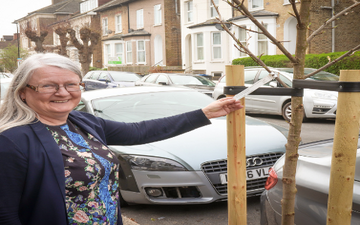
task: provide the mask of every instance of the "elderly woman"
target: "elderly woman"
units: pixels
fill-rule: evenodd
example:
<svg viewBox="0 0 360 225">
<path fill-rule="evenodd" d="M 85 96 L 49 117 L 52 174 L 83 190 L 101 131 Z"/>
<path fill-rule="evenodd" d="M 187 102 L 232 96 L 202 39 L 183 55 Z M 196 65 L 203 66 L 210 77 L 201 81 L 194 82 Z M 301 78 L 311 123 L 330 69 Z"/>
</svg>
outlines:
<svg viewBox="0 0 360 225">
<path fill-rule="evenodd" d="M 73 111 L 80 100 L 83 87 L 81 71 L 69 58 L 50 53 L 32 55 L 22 63 L 15 73 L 14 77 L 4 101 L 0 108 L 0 213 L 0 224 L 31 224 L 38 225 L 45 224 L 58 225 L 73 224 L 122 224 L 119 203 L 119 184 L 118 180 L 119 168 L 118 160 L 106 145 L 129 145 L 142 144 L 166 139 L 211 123 L 208 119 L 225 115 L 242 107 L 239 101 L 229 98 L 213 102 L 205 108 L 171 117 L 137 123 L 124 123 L 105 120 L 83 112 Z"/>
</svg>

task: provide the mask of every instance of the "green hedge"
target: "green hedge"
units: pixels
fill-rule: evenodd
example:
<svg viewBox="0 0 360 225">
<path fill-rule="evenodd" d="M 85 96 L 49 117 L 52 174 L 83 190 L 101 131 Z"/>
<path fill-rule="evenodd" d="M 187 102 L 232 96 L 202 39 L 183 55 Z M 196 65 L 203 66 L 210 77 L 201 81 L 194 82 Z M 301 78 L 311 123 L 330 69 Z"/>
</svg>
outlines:
<svg viewBox="0 0 360 225">
<path fill-rule="evenodd" d="M 360 69 L 360 52 L 356 52 L 352 55 L 347 57 L 328 68 L 325 71 L 339 75 L 340 70 L 349 70 Z M 306 55 L 305 62 L 305 68 L 319 68 L 329 62 L 328 57 L 332 60 L 336 59 L 342 55 L 347 52 L 333 52 L 335 53 L 314 54 L 310 54 Z M 292 67 L 292 65 L 285 55 L 267 55 L 261 57 L 261 60 L 268 66 L 276 68 L 287 67 Z M 245 57 L 247 58 L 242 58 L 234 59 L 232 63 L 234 65 L 255 66 L 259 66 L 249 57 Z"/>
</svg>

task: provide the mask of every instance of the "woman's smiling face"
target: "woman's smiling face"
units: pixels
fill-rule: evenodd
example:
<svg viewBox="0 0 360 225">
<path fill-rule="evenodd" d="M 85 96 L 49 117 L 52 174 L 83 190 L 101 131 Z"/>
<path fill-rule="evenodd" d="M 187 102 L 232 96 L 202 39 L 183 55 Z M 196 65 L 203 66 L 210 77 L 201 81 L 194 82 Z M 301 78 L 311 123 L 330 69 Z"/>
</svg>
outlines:
<svg viewBox="0 0 360 225">
<path fill-rule="evenodd" d="M 30 85 L 35 86 L 49 84 L 54 85 L 58 85 L 61 87 L 54 93 L 39 93 L 30 88 L 26 87 L 21 93 L 20 97 L 25 100 L 27 105 L 37 113 L 41 122 L 51 125 L 60 125 L 56 123 L 65 123 L 69 113 L 78 105 L 81 97 L 81 91 L 68 92 L 64 87 L 64 85 L 72 83 L 80 83 L 80 77 L 74 72 L 56 67 L 51 66 L 47 66 L 35 70 L 28 83 Z"/>
</svg>

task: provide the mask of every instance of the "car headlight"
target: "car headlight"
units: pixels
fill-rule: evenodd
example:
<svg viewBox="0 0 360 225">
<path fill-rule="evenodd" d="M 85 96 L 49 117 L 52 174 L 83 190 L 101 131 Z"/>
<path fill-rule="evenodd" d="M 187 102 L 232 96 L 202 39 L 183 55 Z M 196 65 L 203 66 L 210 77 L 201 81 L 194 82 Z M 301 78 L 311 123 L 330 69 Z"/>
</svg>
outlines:
<svg viewBox="0 0 360 225">
<path fill-rule="evenodd" d="M 158 171 L 185 171 L 187 170 L 184 166 L 177 162 L 172 160 L 158 157 L 145 156 L 129 155 L 122 155 L 123 158 L 128 162 L 132 169 L 137 170 Z"/>
<path fill-rule="evenodd" d="M 314 92 L 313 91 L 312 96 L 313 98 L 326 99 L 337 100 L 337 95 L 332 94 L 327 92 L 323 92 L 318 91 Z"/>
</svg>

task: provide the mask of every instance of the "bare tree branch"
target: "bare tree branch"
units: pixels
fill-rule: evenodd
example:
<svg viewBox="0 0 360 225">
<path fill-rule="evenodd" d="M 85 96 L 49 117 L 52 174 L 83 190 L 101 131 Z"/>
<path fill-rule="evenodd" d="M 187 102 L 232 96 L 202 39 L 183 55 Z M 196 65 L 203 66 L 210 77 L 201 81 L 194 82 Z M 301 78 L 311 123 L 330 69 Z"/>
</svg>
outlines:
<svg viewBox="0 0 360 225">
<path fill-rule="evenodd" d="M 282 44 L 268 32 L 266 28 L 257 20 L 255 19 L 244 5 L 245 4 L 240 3 L 239 0 L 233 0 L 244 13 L 263 33 L 265 35 L 280 49 L 280 51 L 284 53 L 293 64 L 297 64 L 298 62 L 298 60 L 290 54 Z"/>
<path fill-rule="evenodd" d="M 333 21 L 350 10 L 354 8 L 359 5 L 360 5 L 360 2 L 354 1 L 356 2 L 352 5 L 346 8 L 342 11 L 337 14 L 332 16 L 331 19 L 328 20 L 321 26 L 308 37 L 307 40 L 308 43 L 316 36 L 320 34 L 321 31 Z"/>
<path fill-rule="evenodd" d="M 261 66 L 270 73 L 272 73 L 272 72 L 261 59 L 257 57 L 245 46 L 235 37 L 234 33 L 231 32 L 221 19 L 221 15 L 219 11 L 217 6 L 215 5 L 213 0 L 211 0 L 212 3 L 218 14 L 218 18 L 217 16 L 216 18 L 219 22 L 224 30 L 229 34 L 241 49 L 243 49 L 244 50 L 240 52 L 243 52 L 249 55 L 255 62 Z M 287 85 L 277 76 L 276 79 L 279 83 L 285 87 L 290 87 Z"/>
<path fill-rule="evenodd" d="M 305 79 L 310 77 L 323 70 L 324 70 L 329 67 L 346 57 L 354 53 L 358 50 L 360 49 L 360 45 L 359 45 L 355 47 L 344 54 L 338 58 L 332 61 L 331 61 L 322 67 L 311 73 L 306 75 L 307 76 L 304 76 Z"/>
<path fill-rule="evenodd" d="M 297 20 L 298 24 L 301 24 L 301 18 L 299 13 L 296 7 L 296 0 L 289 0 L 290 4 L 291 3 L 293 10 L 295 14 L 295 16 Z"/>
</svg>

